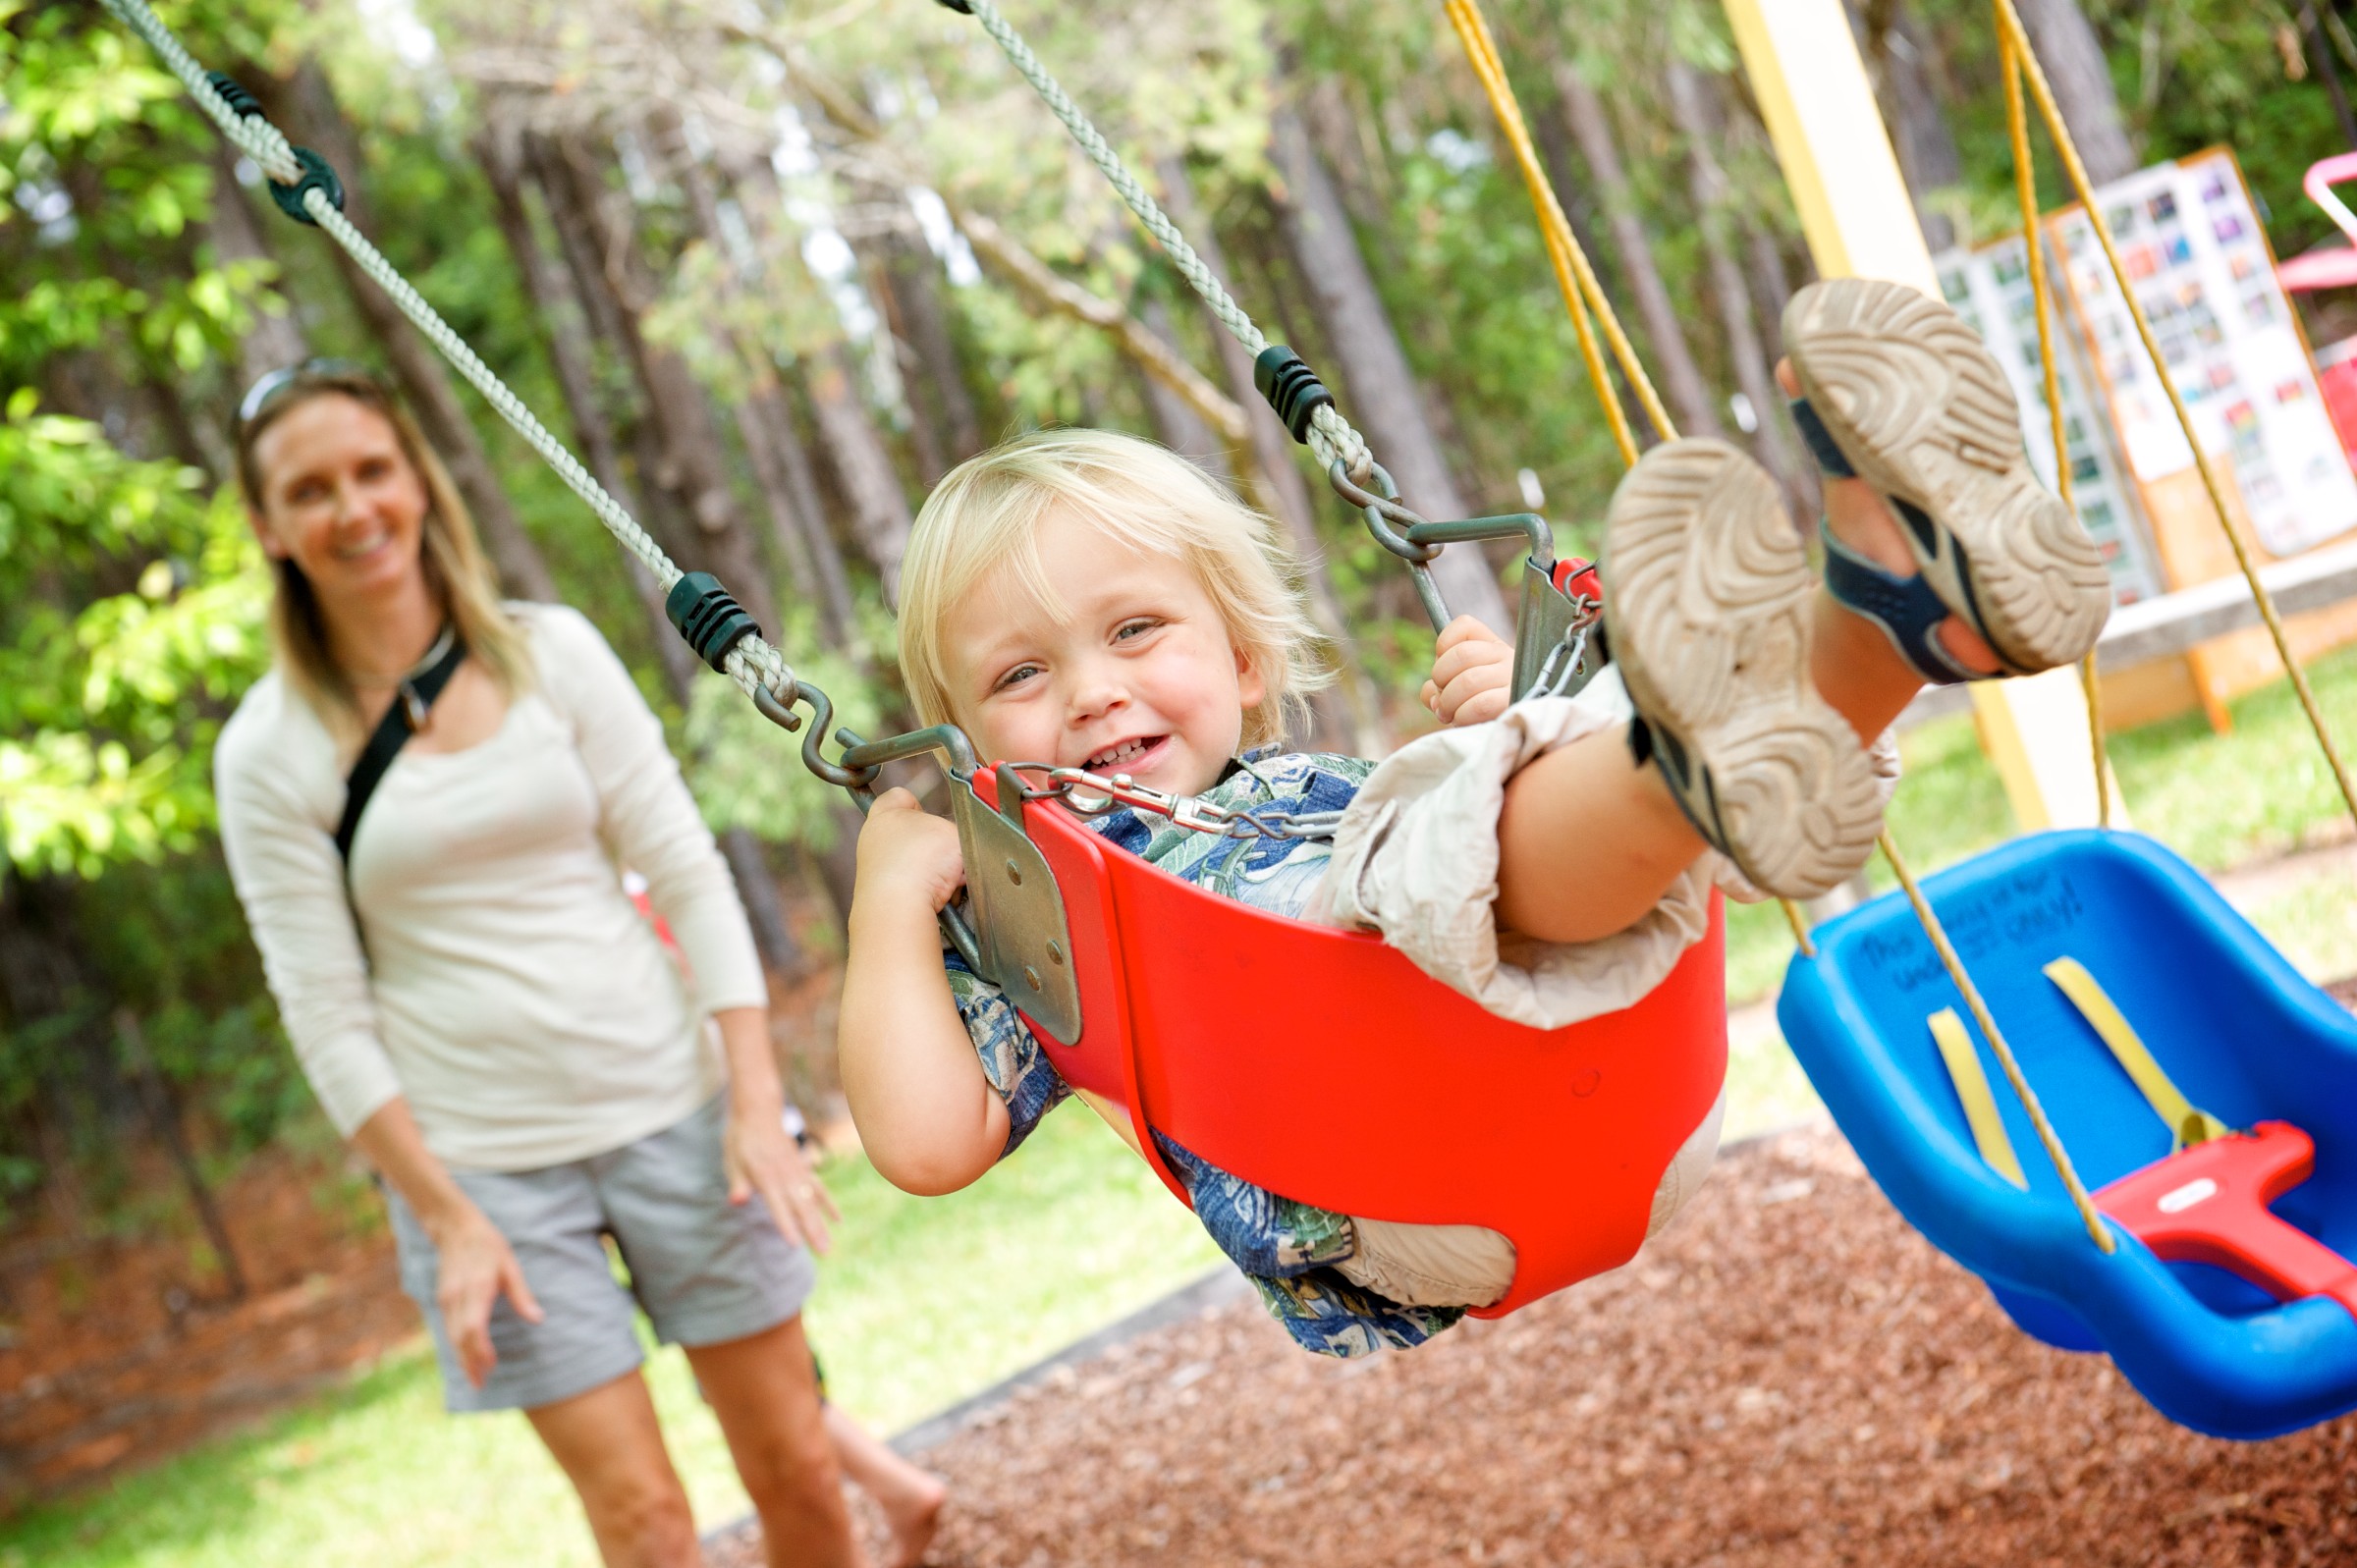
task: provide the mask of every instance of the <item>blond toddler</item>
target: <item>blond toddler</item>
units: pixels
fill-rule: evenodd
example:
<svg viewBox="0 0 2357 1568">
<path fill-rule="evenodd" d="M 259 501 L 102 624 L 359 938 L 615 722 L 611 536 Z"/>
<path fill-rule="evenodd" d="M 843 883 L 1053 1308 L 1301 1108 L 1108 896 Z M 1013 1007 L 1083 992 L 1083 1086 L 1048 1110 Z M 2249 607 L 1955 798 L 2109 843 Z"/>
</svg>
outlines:
<svg viewBox="0 0 2357 1568">
<path fill-rule="evenodd" d="M 1770 477 L 1730 446 L 1675 441 L 1650 451 L 1617 491 L 1607 515 L 1604 575 L 1614 668 L 1578 697 L 1507 702 L 1512 648 L 1468 617 L 1443 630 L 1424 699 L 1446 727 L 1382 761 L 1286 751 L 1281 738 L 1321 676 L 1293 563 L 1265 520 L 1182 460 L 1135 438 L 1079 429 L 1027 435 L 971 460 L 944 479 L 919 515 L 904 567 L 901 664 L 921 721 L 959 725 L 981 758 L 1084 768 L 1217 804 L 1343 813 L 1333 840 L 1220 838 L 1123 809 L 1090 822 L 1114 843 L 1183 879 L 1271 913 L 1378 932 L 1427 972 L 1504 1017 L 1551 1029 L 1628 1006 L 1659 984 L 1707 927 L 1710 888 L 1809 897 L 1854 875 L 1872 844 L 1895 770 L 1884 732 L 1924 682 L 2026 673 L 2077 658 L 2099 630 L 2110 599 L 2101 562 L 2072 514 L 2029 478 L 2003 375 L 1951 311 L 1895 286 L 1842 281 L 1806 290 L 1786 317 L 1796 411 L 1827 468 L 1827 582 L 1820 583 Z M 1009 1000 L 942 948 L 934 920 L 963 882 L 957 831 L 897 789 L 879 799 L 860 838 L 840 1042 L 845 1085 L 869 1155 L 885 1177 L 912 1193 L 947 1193 L 975 1181 L 1069 1093 Z M 1512 1244 L 1495 1230 L 1332 1214 L 1251 1185 L 1157 1135 L 1203 1223 L 1300 1344 L 1331 1355 L 1416 1344 L 1511 1285 Z M 1721 1107 L 1713 1107 L 1661 1176 L 1648 1234 L 1691 1197 L 1715 1150 Z M 1268 1049 L 1325 1051 L 1346 1071 L 1349 1041 L 1271 1041 Z M 1126 1138 L 1127 1114 L 1098 1107 Z"/>
</svg>

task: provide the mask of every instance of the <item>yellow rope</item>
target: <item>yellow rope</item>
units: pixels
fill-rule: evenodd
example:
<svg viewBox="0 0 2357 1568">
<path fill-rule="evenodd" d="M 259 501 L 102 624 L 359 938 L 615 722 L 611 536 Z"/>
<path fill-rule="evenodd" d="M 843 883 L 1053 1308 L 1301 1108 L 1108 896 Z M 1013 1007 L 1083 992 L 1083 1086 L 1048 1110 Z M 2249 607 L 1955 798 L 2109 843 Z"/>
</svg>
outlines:
<svg viewBox="0 0 2357 1568">
<path fill-rule="evenodd" d="M 1583 360 L 1625 466 L 1633 466 L 1640 453 L 1597 342 L 1596 320 L 1648 417 L 1663 440 L 1677 439 L 1676 427 L 1638 358 L 1570 226 L 1537 153 L 1485 17 L 1476 0 L 1445 0 L 1447 10 L 1522 174 L 1580 347 Z M 1816 956 L 1804 915 L 1790 899 L 1779 899 L 1804 957 Z"/>
<path fill-rule="evenodd" d="M 2009 36 L 2001 33 L 2001 57 L 2003 69 L 2007 116 L 2044 380 L 2056 464 L 2057 495 L 2066 508 L 2076 509 L 2066 444 L 2066 421 L 2059 391 L 2059 376 L 2055 349 L 2051 282 L 2047 271 L 2034 161 L 2030 145 L 2020 61 Z M 2110 774 L 2095 652 L 2091 647 L 2080 663 L 2080 680 L 2088 714 L 2099 826 L 2111 827 Z"/>
<path fill-rule="evenodd" d="M 1964 969 L 1939 918 L 1921 891 L 1887 830 L 1879 839 L 1881 849 L 1894 872 L 1920 923 L 2001 1064 L 2091 1237 L 2103 1252 L 2111 1254 L 2117 1245 L 2096 1207 L 1986 1002 Z"/>
<path fill-rule="evenodd" d="M 1588 317 L 1590 308 L 1602 325 L 1604 336 L 1651 423 L 1665 440 L 1676 438 L 1674 425 L 1625 334 L 1566 218 L 1536 152 L 1490 29 L 1476 0 L 1446 0 L 1446 9 L 1512 150 L 1527 187 L 1598 397 L 1603 404 L 1625 464 L 1634 465 L 1638 453 L 1627 420 L 1596 346 Z"/>
<path fill-rule="evenodd" d="M 2001 41 L 2033 92 L 2075 193 L 2095 233 L 2156 372 L 2191 450 L 2213 506 L 2351 815 L 2357 822 L 2357 784 L 2338 751 L 2301 662 L 2295 656 L 2271 593 L 2265 587 L 2248 544 L 2227 508 L 2220 480 L 2194 428 L 2190 414 L 2169 374 L 2145 312 L 2137 300 L 2105 215 L 2096 200 L 2092 184 L 2012 0 L 1993 0 Z"/>
</svg>

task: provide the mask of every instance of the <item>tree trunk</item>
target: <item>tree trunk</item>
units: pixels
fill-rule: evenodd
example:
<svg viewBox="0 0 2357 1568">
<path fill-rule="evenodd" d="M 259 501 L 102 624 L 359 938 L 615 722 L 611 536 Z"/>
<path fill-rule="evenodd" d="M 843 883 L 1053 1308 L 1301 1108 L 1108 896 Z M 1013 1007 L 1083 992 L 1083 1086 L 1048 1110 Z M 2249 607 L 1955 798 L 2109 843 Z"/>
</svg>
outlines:
<svg viewBox="0 0 2357 1568">
<path fill-rule="evenodd" d="M 950 326 L 950 308 L 942 294 L 944 278 L 940 264 L 921 237 L 896 231 L 880 247 L 878 271 L 881 287 L 875 291 L 886 308 L 896 342 L 907 351 L 901 357 L 904 381 L 909 390 L 912 419 L 919 428 L 930 432 L 929 444 L 937 449 L 922 477 L 928 487 L 950 467 L 981 451 L 985 442 Z"/>
<path fill-rule="evenodd" d="M 576 443 L 591 476 L 643 523 L 643 504 L 624 476 L 620 446 L 597 388 L 586 309 L 565 273 L 545 251 L 533 227 L 523 194 L 521 153 L 513 134 L 494 126 L 479 135 L 473 146 L 493 198 L 494 215 L 544 336 L 553 368 L 574 428 Z M 633 555 L 618 550 L 650 622 L 667 685 L 682 703 L 686 700 L 698 662 L 671 623 L 652 576 Z"/>
<path fill-rule="evenodd" d="M 1795 290 L 1781 245 L 1754 213 L 1746 212 L 1743 217 L 1747 280 L 1752 290 L 1761 322 L 1764 351 L 1772 363 L 1783 356 L 1781 334 L 1782 310 Z"/>
<path fill-rule="evenodd" d="M 1307 565 L 1312 615 L 1333 646 L 1338 668 L 1338 684 L 1312 701 L 1319 744 L 1372 757 L 1388 750 L 1379 697 L 1364 673 L 1317 529 L 1312 496 L 1294 457 L 1295 443 L 1255 387 L 1252 357 L 1205 304 L 1202 308 L 1231 395 L 1247 415 L 1252 453 L 1269 508 L 1289 535 L 1296 552 Z M 1174 155 L 1157 164 L 1162 205 L 1213 273 L 1233 287 L 1234 277 L 1214 225 L 1199 206 L 1184 161 Z"/>
<path fill-rule="evenodd" d="M 169 1153 L 187 1194 L 218 1259 L 231 1302 L 244 1301 L 249 1293 L 247 1277 L 214 1194 L 202 1172 L 185 1133 L 181 1105 L 154 1064 L 137 1015 L 129 1007 L 118 1007 L 112 1016 L 117 1040 L 139 1086 L 151 1125 Z"/>
<path fill-rule="evenodd" d="M 1653 351 L 1653 366 L 1660 379 L 1660 390 L 1685 436 L 1716 436 L 1722 434 L 1714 398 L 1697 365 L 1657 264 L 1650 240 L 1638 211 L 1603 98 L 1572 64 L 1563 61 L 1554 72 L 1567 125 L 1601 192 L 1624 277 Z"/>
<path fill-rule="evenodd" d="M 1927 197 L 1963 187 L 1965 176 L 1961 157 L 1942 102 L 1943 77 L 1932 32 L 1915 22 L 1901 0 L 1867 0 L 1862 16 L 1866 56 L 1874 63 L 1879 99 L 1904 178 L 1912 195 L 1928 248 L 1937 254 L 1956 244 L 1953 219 L 1927 205 Z"/>
<path fill-rule="evenodd" d="M 235 175 L 236 156 L 226 143 L 215 143 L 212 212 L 207 231 L 222 263 L 277 260 L 247 196 Z M 309 355 L 308 344 L 288 300 L 288 308 L 278 313 L 258 313 L 240 347 L 240 373 L 247 386 L 271 371 L 296 364 Z"/>
<path fill-rule="evenodd" d="M 1712 289 L 1738 385 L 1754 411 L 1753 445 L 1761 461 L 1778 479 L 1804 516 L 1816 515 L 1816 486 L 1806 483 L 1802 465 L 1783 428 L 1784 401 L 1773 379 L 1742 270 L 1731 243 L 1730 187 L 1712 146 L 1717 125 L 1708 85 L 1693 68 L 1673 58 L 1668 66 L 1668 101 L 1687 145 L 1689 192 L 1705 253 Z"/>
<path fill-rule="evenodd" d="M 494 197 L 496 216 L 535 312 L 543 325 L 553 366 L 574 422 L 576 439 L 593 478 L 635 515 L 642 510 L 623 476 L 618 444 L 596 390 L 592 357 L 581 319 L 584 315 L 565 276 L 540 245 L 523 200 L 520 150 L 495 128 L 477 138 L 476 151 Z M 767 872 L 756 838 L 744 828 L 732 828 L 719 836 L 764 962 L 776 973 L 791 976 L 802 969 L 804 959 L 786 923 L 775 881 Z M 690 701 L 698 661 L 672 624 L 653 577 L 635 557 L 621 553 L 650 626 L 668 689 L 683 707 Z"/>
<path fill-rule="evenodd" d="M 898 606 L 900 570 L 913 516 L 891 458 L 858 387 L 845 347 L 837 342 L 809 354 L 805 381 L 824 446 L 837 479 L 853 512 L 853 537 L 880 573 L 887 603 Z"/>
<path fill-rule="evenodd" d="M 553 601 L 560 597 L 543 558 L 521 525 L 442 361 L 392 301 L 338 244 L 324 244 L 345 283 L 354 304 L 392 366 L 394 376 L 425 435 L 445 464 L 510 592 L 526 599 Z M 377 237 L 364 183 L 365 160 L 319 65 L 306 59 L 290 80 L 260 79 L 260 87 L 272 119 L 299 142 L 318 149 L 338 172 L 346 194 L 345 215 L 364 234 Z"/>
<path fill-rule="evenodd" d="M 1625 296 L 1625 290 L 1617 286 L 1614 257 L 1602 243 L 1595 229 L 1596 207 L 1591 191 L 1575 178 L 1579 163 L 1568 129 L 1568 118 L 1558 93 L 1536 108 L 1532 128 L 1550 185 L 1578 244 L 1608 296 Z M 1640 446 L 1650 445 L 1654 436 L 1617 358 L 1608 352 L 1604 356 L 1609 381 Z"/>
<path fill-rule="evenodd" d="M 1467 513 L 1423 405 L 1422 396 L 1389 314 L 1372 281 L 1339 195 L 1296 114 L 1282 108 L 1273 118 L 1272 159 L 1286 188 L 1280 206 L 1280 222 L 1300 268 L 1349 400 L 1344 411 L 1367 437 L 1377 459 L 1395 478 L 1407 505 L 1434 519 L 1463 517 Z M 1477 549 L 1447 548 L 1433 565 L 1433 575 L 1453 613 L 1472 615 L 1510 637 L 1514 622 L 1487 560 Z"/>
<path fill-rule="evenodd" d="M 2099 186 L 2136 172 L 2141 162 L 2122 115 L 2101 38 L 2077 0 L 2017 0 L 2018 12 L 2092 181 Z"/>
<path fill-rule="evenodd" d="M 814 596 L 822 631 L 836 646 L 850 646 L 856 616 L 839 556 L 821 565 L 821 549 L 833 553 L 820 514 L 800 514 L 786 446 L 798 446 L 778 379 L 777 367 L 764 348 L 733 330 L 728 335 L 740 364 L 751 382 L 751 390 L 731 410 L 771 521 L 774 543 L 791 567 L 795 587 Z M 676 146 L 676 171 L 685 190 L 697 234 L 715 254 L 726 259 L 717 193 L 707 172 L 689 150 Z M 745 280 L 731 273 L 734 281 L 724 286 L 732 298 L 740 296 Z"/>
<path fill-rule="evenodd" d="M 684 552 L 685 565 L 713 571 L 762 627 L 773 634 L 780 625 L 776 601 L 729 481 L 726 455 L 707 396 L 680 351 L 650 342 L 639 320 L 655 290 L 638 247 L 635 215 L 627 195 L 609 190 L 598 158 L 573 138 L 544 148 L 533 138 L 534 163 L 551 214 L 583 294 L 602 293 L 621 347 L 639 385 L 655 449 L 653 465 L 641 464 L 641 479 L 669 494 L 679 515 L 688 519 L 694 544 Z"/>
<path fill-rule="evenodd" d="M 788 387 L 777 377 L 778 365 L 767 363 L 771 375 L 754 403 L 783 474 L 785 492 L 816 573 L 823 627 L 844 651 L 856 651 L 856 604 L 844 555 L 832 526 L 820 485 Z M 729 172 L 730 186 L 757 233 L 774 236 L 789 232 L 774 169 L 764 160 L 745 163 Z M 768 289 L 796 286 L 767 274 L 759 286 Z"/>
</svg>

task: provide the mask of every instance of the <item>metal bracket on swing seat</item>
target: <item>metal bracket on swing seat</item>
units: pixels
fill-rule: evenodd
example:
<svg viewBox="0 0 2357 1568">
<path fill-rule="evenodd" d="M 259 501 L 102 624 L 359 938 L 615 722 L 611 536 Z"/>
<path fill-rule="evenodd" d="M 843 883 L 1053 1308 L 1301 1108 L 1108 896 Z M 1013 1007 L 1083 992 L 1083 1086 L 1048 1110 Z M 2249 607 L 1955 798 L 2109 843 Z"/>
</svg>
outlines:
<svg viewBox="0 0 2357 1568">
<path fill-rule="evenodd" d="M 1546 566 L 1534 557 L 1524 560 L 1522 594 L 1517 618 L 1512 686 L 1516 700 L 1533 695 L 1574 696 L 1600 672 L 1604 662 L 1599 642 L 1592 634 L 1602 612 L 1591 566 L 1576 560 Z M 1557 585 L 1567 573 L 1570 581 Z"/>
<path fill-rule="evenodd" d="M 994 810 L 974 789 L 971 778 L 953 779 L 951 804 L 968 873 L 966 886 L 987 975 L 1022 1012 L 1060 1044 L 1070 1048 L 1081 1039 L 1082 1013 L 1066 905 L 1052 872 L 1022 824 L 1025 791 L 1013 769 L 1002 762 L 995 771 L 999 806 Z"/>
<path fill-rule="evenodd" d="M 886 763 L 930 755 L 940 764 L 950 784 L 950 806 L 966 871 L 966 912 L 953 904 L 940 912 L 943 930 L 967 965 L 993 985 L 1060 1044 L 1070 1047 L 1080 1039 L 1082 1015 L 1067 909 L 1052 871 L 1022 824 L 1026 793 L 1014 770 L 1002 762 L 995 769 L 999 805 L 995 810 L 976 792 L 973 782 L 979 767 L 968 738 L 955 726 L 941 725 L 866 742 L 846 729 L 835 736 L 845 747 L 840 763 L 828 763 L 816 749 L 817 734 L 832 718 L 832 704 L 814 687 L 798 682 L 794 696 L 813 705 L 815 722 L 804 743 L 805 759 L 815 772 L 851 789 L 864 812 L 877 771 Z M 755 696 L 764 713 L 793 730 L 800 721 L 764 689 Z"/>
</svg>

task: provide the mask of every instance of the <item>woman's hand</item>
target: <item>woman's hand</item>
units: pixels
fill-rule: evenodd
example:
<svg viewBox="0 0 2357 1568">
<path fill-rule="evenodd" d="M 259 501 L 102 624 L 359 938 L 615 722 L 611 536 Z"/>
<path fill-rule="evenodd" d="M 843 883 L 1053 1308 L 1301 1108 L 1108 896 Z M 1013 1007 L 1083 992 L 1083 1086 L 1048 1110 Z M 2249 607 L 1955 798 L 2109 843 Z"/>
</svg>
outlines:
<svg viewBox="0 0 2357 1568">
<path fill-rule="evenodd" d="M 857 843 L 855 900 L 882 892 L 889 897 L 924 897 L 928 916 L 946 906 L 963 884 L 964 870 L 957 829 L 949 820 L 926 813 L 906 788 L 892 788 L 877 798 L 868 813 Z"/>
<path fill-rule="evenodd" d="M 519 1316 L 535 1325 L 544 1318 L 507 1240 L 426 1148 L 405 1099 L 396 1096 L 354 1131 L 353 1142 L 409 1205 L 434 1247 L 438 1261 L 437 1305 L 446 1334 L 469 1382 L 480 1388 L 498 1360 L 489 1335 L 490 1319 L 499 1295 L 506 1294 Z"/>
<path fill-rule="evenodd" d="M 505 1237 L 472 1203 L 461 1201 L 433 1219 L 422 1219 L 440 1262 L 436 1300 L 446 1334 L 470 1384 L 480 1389 L 498 1360 L 489 1333 L 490 1318 L 499 1295 L 507 1295 L 517 1313 L 529 1323 L 539 1324 L 544 1317 Z"/>
<path fill-rule="evenodd" d="M 840 1211 L 783 1126 L 782 1106 L 775 1102 L 744 1106 L 734 1096 L 724 1138 L 724 1166 L 730 1183 L 729 1201 L 740 1206 L 757 1192 L 783 1236 L 823 1256 L 830 1247 L 829 1220 L 840 1220 Z"/>
<path fill-rule="evenodd" d="M 1497 719 L 1510 703 L 1513 648 L 1474 616 L 1458 616 L 1439 634 L 1432 676 L 1422 686 L 1421 700 L 1443 723 L 1455 728 Z"/>
</svg>

